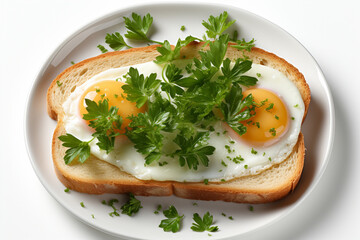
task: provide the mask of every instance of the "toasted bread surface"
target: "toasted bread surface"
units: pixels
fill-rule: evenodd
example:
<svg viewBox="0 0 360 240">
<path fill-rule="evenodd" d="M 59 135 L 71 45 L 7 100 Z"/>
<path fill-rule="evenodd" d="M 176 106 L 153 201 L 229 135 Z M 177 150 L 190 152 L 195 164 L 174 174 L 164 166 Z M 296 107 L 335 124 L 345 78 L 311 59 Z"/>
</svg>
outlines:
<svg viewBox="0 0 360 240">
<path fill-rule="evenodd" d="M 300 132 L 297 144 L 287 159 L 256 175 L 240 177 L 226 182 L 203 184 L 205 183 L 185 183 L 169 181 L 150 181 L 140 180 L 122 171 L 118 168 L 93 156 L 84 163 L 74 163 L 66 165 L 63 159 L 66 151 L 58 137 L 65 134 L 62 105 L 67 98 L 74 90 L 88 79 L 97 74 L 108 69 L 133 65 L 153 61 L 158 54 L 156 45 L 147 47 L 107 53 L 83 61 L 72 66 L 64 71 L 54 80 L 49 88 L 47 96 L 47 109 L 50 117 L 58 120 L 57 126 L 54 132 L 52 144 L 52 155 L 55 171 L 59 179 L 65 186 L 77 191 L 93 194 L 112 193 L 124 193 L 131 192 L 136 195 L 153 196 L 167 196 L 173 194 L 183 198 L 209 200 L 219 200 L 246 203 L 264 203 L 274 201 L 283 197 L 293 190 L 299 181 L 303 167 L 305 150 L 303 136 Z M 293 66 L 282 58 L 258 48 L 253 48 L 251 52 L 242 51 L 229 47 L 226 56 L 233 60 L 246 55 L 255 63 L 266 65 L 283 73 L 296 85 L 299 90 L 305 105 L 305 118 L 310 101 L 310 90 L 302 74 Z M 181 58 L 189 58 L 198 57 L 198 52 L 203 45 L 194 41 L 181 50 Z M 61 87 L 57 87 L 57 82 L 62 83 Z"/>
</svg>

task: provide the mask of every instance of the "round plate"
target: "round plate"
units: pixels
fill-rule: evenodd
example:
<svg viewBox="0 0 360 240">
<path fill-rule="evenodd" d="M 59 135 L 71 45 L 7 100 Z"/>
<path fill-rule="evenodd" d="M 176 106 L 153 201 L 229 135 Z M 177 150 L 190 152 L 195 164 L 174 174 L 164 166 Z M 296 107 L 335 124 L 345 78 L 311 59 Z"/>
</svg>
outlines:
<svg viewBox="0 0 360 240">
<path fill-rule="evenodd" d="M 34 169 L 42 183 L 51 195 L 68 210 L 82 221 L 100 230 L 110 234 L 128 239 L 170 239 L 191 239 L 207 237 L 207 232 L 199 233 L 193 232 L 190 228 L 193 221 L 191 216 L 196 212 L 202 215 L 208 211 L 212 214 L 220 231 L 212 233 L 212 239 L 223 239 L 242 236 L 248 233 L 275 222 L 288 214 L 306 198 L 317 183 L 324 171 L 328 161 L 334 134 L 334 109 L 331 95 L 324 77 L 318 65 L 306 49 L 295 39 L 281 28 L 262 18 L 249 12 L 231 6 L 204 4 L 154 4 L 139 6 L 121 10 L 105 16 L 92 22 L 79 30 L 64 41 L 47 60 L 36 79 L 28 99 L 26 119 L 26 139 L 29 155 Z M 247 40 L 256 39 L 256 46 L 276 54 L 284 58 L 298 68 L 304 75 L 312 92 L 312 100 L 306 121 L 303 126 L 303 131 L 307 148 L 304 171 L 300 183 L 294 192 L 282 200 L 268 204 L 255 205 L 253 211 L 248 210 L 250 205 L 220 202 L 187 200 L 174 197 L 137 197 L 141 200 L 143 207 L 139 213 L 132 217 L 125 215 L 118 217 L 110 217 L 111 207 L 101 204 L 102 200 L 117 198 L 120 202 L 114 205 L 118 208 L 126 201 L 126 196 L 105 194 L 98 196 L 78 193 L 71 190 L 69 194 L 64 192 L 65 187 L 60 183 L 55 174 L 52 163 L 51 154 L 51 141 L 56 122 L 48 117 L 46 109 L 46 95 L 47 89 L 54 78 L 67 67 L 71 66 L 72 61 L 77 62 L 101 53 L 96 47 L 99 43 L 105 46 L 104 40 L 106 33 L 125 32 L 123 16 L 130 16 L 133 11 L 141 15 L 149 13 L 154 17 L 151 39 L 162 41 L 166 39 L 175 44 L 178 38 L 184 39 L 188 35 L 202 37 L 206 30 L 201 23 L 211 15 L 216 16 L 226 10 L 231 20 L 236 20 L 230 31 L 237 29 L 241 37 Z M 153 214 L 159 204 L 166 208 L 173 204 L 180 214 L 184 214 L 182 229 L 176 234 L 164 232 L 158 225 L 164 217 L 162 214 Z M 180 30 L 182 24 L 187 28 L 184 32 Z M 85 208 L 80 206 L 80 202 L 85 203 Z M 229 219 L 231 215 L 233 220 Z"/>
</svg>

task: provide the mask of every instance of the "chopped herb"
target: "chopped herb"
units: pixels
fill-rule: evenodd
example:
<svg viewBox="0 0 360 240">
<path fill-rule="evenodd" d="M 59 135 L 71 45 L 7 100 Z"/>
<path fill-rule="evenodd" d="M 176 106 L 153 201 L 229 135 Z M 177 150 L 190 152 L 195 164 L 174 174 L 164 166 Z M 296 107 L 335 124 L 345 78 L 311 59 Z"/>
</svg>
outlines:
<svg viewBox="0 0 360 240">
<path fill-rule="evenodd" d="M 224 130 L 226 131 L 223 131 L 223 135 L 227 134 L 228 131 Z"/>
<path fill-rule="evenodd" d="M 242 156 L 241 155 L 237 156 L 233 158 L 232 159 L 233 162 L 237 164 L 242 163 L 240 162 L 244 161 L 244 158 L 240 157 Z"/>
<path fill-rule="evenodd" d="M 118 98 L 118 94 L 114 94 L 114 97 L 117 98 Z"/>
<path fill-rule="evenodd" d="M 221 164 L 226 167 L 227 167 L 227 165 L 222 159 Z"/>
<path fill-rule="evenodd" d="M 250 204 L 248 208 L 249 210 L 250 211 L 254 211 L 254 207 L 251 205 Z"/>
<path fill-rule="evenodd" d="M 251 153 L 255 155 L 257 154 L 257 151 L 252 148 Z"/>
<path fill-rule="evenodd" d="M 275 117 L 275 119 L 279 120 L 279 118 L 276 114 Z"/>
<path fill-rule="evenodd" d="M 195 206 L 198 206 L 198 203 L 195 202 L 191 205 Z"/>
<path fill-rule="evenodd" d="M 226 217 L 226 214 L 225 213 L 221 213 L 222 216 Z"/>
<path fill-rule="evenodd" d="M 268 131 L 270 132 L 272 136 L 276 136 L 276 132 L 275 128 L 272 128 Z"/>
<path fill-rule="evenodd" d="M 295 118 L 293 117 L 290 118 L 293 120 L 295 120 Z"/>
<path fill-rule="evenodd" d="M 169 163 L 165 161 L 163 162 L 158 162 L 159 166 L 163 166 L 168 164 Z"/>
<path fill-rule="evenodd" d="M 231 153 L 232 152 L 230 146 L 229 145 L 225 145 L 225 149 L 227 149 L 228 153 Z"/>
<path fill-rule="evenodd" d="M 100 91 L 101 90 L 97 88 L 95 89 L 96 93 L 99 93 Z"/>
<path fill-rule="evenodd" d="M 208 236 L 212 236 L 212 234 L 208 233 Z"/>
<path fill-rule="evenodd" d="M 204 179 L 204 184 L 207 185 L 208 185 L 208 181 L 210 181 L 208 179 Z"/>
<path fill-rule="evenodd" d="M 255 122 L 255 124 L 259 129 L 260 127 L 260 123 L 259 122 Z"/>
<path fill-rule="evenodd" d="M 104 200 L 102 200 L 102 204 L 112 207 L 113 211 L 114 212 L 110 212 L 109 215 L 109 216 L 113 217 L 114 215 L 116 216 L 120 216 L 120 214 L 116 211 L 118 210 L 114 205 L 114 203 L 116 203 L 119 201 L 116 199 L 112 199 L 107 202 Z"/>
<path fill-rule="evenodd" d="M 132 193 L 129 193 L 129 196 L 130 198 L 121 208 L 123 214 L 127 214 L 128 216 L 132 216 L 132 214 L 134 214 L 138 212 L 142 206 L 141 207 L 141 202 L 137 199 L 135 197 Z"/>
<path fill-rule="evenodd" d="M 267 155 L 265 154 L 267 153 L 263 152 L 263 156 Z"/>
<path fill-rule="evenodd" d="M 74 65 L 76 63 L 73 61 L 71 61 L 71 64 Z"/>
<path fill-rule="evenodd" d="M 58 87 L 62 86 L 63 83 L 59 82 L 61 81 L 56 81 L 56 83 Z"/>
<path fill-rule="evenodd" d="M 162 220 L 159 226 L 161 229 L 162 227 L 165 232 L 170 232 L 170 231 L 174 233 L 179 231 L 182 218 L 184 217 L 184 215 L 180 216 L 174 206 L 170 206 L 169 209 L 163 211 L 164 216 L 167 218 Z"/>
<path fill-rule="evenodd" d="M 295 108 L 298 108 L 299 106 L 299 104 L 294 105 Z"/>
<path fill-rule="evenodd" d="M 85 206 L 83 202 L 80 202 L 81 207 L 85 208 Z"/>
<path fill-rule="evenodd" d="M 71 189 L 67 188 L 63 191 L 66 192 L 68 193 L 70 190 Z"/>
<path fill-rule="evenodd" d="M 231 141 L 233 140 L 229 141 L 230 144 L 235 144 L 235 141 Z"/>
<path fill-rule="evenodd" d="M 225 179 L 221 179 L 221 182 L 226 182 L 226 180 Z"/>
<path fill-rule="evenodd" d="M 182 31 L 184 31 L 185 30 L 185 26 L 183 24 L 180 29 Z"/>
<path fill-rule="evenodd" d="M 270 161 L 272 161 L 272 158 L 270 157 L 267 159 Z"/>
<path fill-rule="evenodd" d="M 233 220 L 234 220 L 232 216 L 229 216 L 228 219 Z"/>
<path fill-rule="evenodd" d="M 216 132 L 216 135 L 219 136 L 220 136 L 220 132 Z"/>
<path fill-rule="evenodd" d="M 193 219 L 195 222 L 196 223 L 192 223 L 192 227 L 190 228 L 194 231 L 199 232 L 209 231 L 210 232 L 215 232 L 219 230 L 218 226 L 210 226 L 214 224 L 213 220 L 213 216 L 208 212 L 204 214 L 203 218 L 200 217 L 198 213 L 193 214 Z"/>
<path fill-rule="evenodd" d="M 268 111 L 272 109 L 273 109 L 274 105 L 274 103 L 270 103 L 268 107 L 267 106 L 266 111 Z"/>
<path fill-rule="evenodd" d="M 210 126 L 209 129 L 210 133 L 211 132 L 215 131 L 214 127 L 212 126 Z"/>
<path fill-rule="evenodd" d="M 244 165 L 244 168 L 247 169 L 248 169 L 248 165 Z"/>
<path fill-rule="evenodd" d="M 261 77 L 261 73 L 256 73 L 257 77 Z"/>
<path fill-rule="evenodd" d="M 103 53 L 109 52 L 108 51 L 104 46 L 99 44 L 97 47 L 99 49 L 101 49 L 99 50 Z"/>
</svg>

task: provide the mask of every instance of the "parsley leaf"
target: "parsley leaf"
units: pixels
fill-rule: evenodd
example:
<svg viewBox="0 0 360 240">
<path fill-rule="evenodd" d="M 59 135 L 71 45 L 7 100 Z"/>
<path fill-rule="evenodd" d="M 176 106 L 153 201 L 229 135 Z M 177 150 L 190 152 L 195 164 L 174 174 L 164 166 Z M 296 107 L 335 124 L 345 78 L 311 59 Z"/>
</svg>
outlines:
<svg viewBox="0 0 360 240">
<path fill-rule="evenodd" d="M 181 69 L 177 68 L 175 64 L 170 64 L 166 65 L 163 71 L 164 73 L 165 71 L 165 76 L 163 76 L 164 82 L 161 83 L 161 90 L 162 90 L 170 94 L 171 97 L 174 98 L 176 94 L 179 95 L 183 94 L 184 90 L 180 87 L 177 84 L 178 81 L 182 79 L 183 75 L 181 75 L 182 71 Z"/>
<path fill-rule="evenodd" d="M 83 120 L 90 120 L 89 126 L 95 129 L 96 132 L 92 135 L 97 138 L 99 142 L 97 144 L 101 149 L 106 150 L 107 154 L 114 148 L 115 137 L 119 134 L 114 130 L 120 130 L 122 123 L 122 117 L 117 114 L 118 108 L 113 106 L 109 108 L 107 99 L 101 100 L 97 103 L 89 99 L 84 99 L 87 106 L 86 109 L 88 113 L 83 115 Z"/>
<path fill-rule="evenodd" d="M 110 47 L 111 48 L 116 51 L 119 50 L 120 50 L 125 47 L 132 48 L 128 45 L 127 45 L 124 39 L 120 34 L 121 33 L 116 32 L 112 34 L 110 34 L 108 33 L 105 38 L 105 41 Z"/>
<path fill-rule="evenodd" d="M 191 36 L 189 36 L 185 38 L 185 40 L 178 39 L 176 46 L 173 49 L 172 47 L 169 42 L 170 41 L 165 40 L 161 47 L 157 47 L 157 50 L 160 54 L 160 56 L 157 56 L 155 61 L 154 62 L 158 64 L 161 64 L 173 61 L 174 60 L 179 58 L 180 56 L 180 52 L 181 48 L 187 45 L 191 42 L 199 39 L 196 38 Z"/>
<path fill-rule="evenodd" d="M 162 44 L 162 43 L 151 40 L 147 37 L 148 32 L 151 26 L 153 21 L 153 17 L 148 13 L 142 19 L 140 15 L 139 15 L 135 13 L 132 13 L 132 21 L 129 17 L 124 17 L 125 22 L 125 26 L 128 30 L 126 34 L 125 35 L 126 38 L 136 40 L 144 40 L 150 42 Z"/>
<path fill-rule="evenodd" d="M 240 121 L 243 121 L 248 119 L 252 116 L 251 112 L 249 108 L 246 108 L 253 105 L 253 98 L 251 94 L 243 99 L 242 90 L 240 86 L 235 84 L 231 87 L 230 91 L 225 98 L 225 101 L 221 103 L 220 108 L 224 116 L 224 121 L 228 123 L 230 127 L 234 130 L 240 135 L 244 134 L 247 129 Z"/>
<path fill-rule="evenodd" d="M 147 112 L 144 113 L 140 113 L 136 116 L 128 117 L 132 121 L 128 126 L 133 129 L 125 131 L 126 136 L 133 142 L 135 147 L 137 151 L 145 155 L 145 163 L 148 165 L 154 161 L 160 160 L 162 149 L 163 143 L 162 141 L 164 137 L 161 130 L 167 127 L 166 122 L 169 117 L 170 113 L 168 112 L 163 112 L 161 108 L 156 105 L 151 104 Z"/>
<path fill-rule="evenodd" d="M 159 87 L 161 81 L 155 78 L 157 77 L 156 73 L 153 73 L 149 75 L 146 79 L 142 73 L 140 76 L 138 70 L 132 67 L 130 67 L 129 71 L 126 75 L 126 85 L 123 85 L 122 88 L 127 95 L 127 100 L 131 101 L 132 102 L 136 102 L 136 106 L 139 108 L 142 107 Z"/>
<path fill-rule="evenodd" d="M 177 211 L 175 207 L 173 205 L 169 207 L 169 209 L 163 211 L 164 216 L 168 219 L 166 219 L 162 220 L 159 226 L 161 229 L 162 227 L 165 232 L 170 232 L 170 231 L 174 233 L 179 231 L 180 229 L 180 225 L 181 221 L 184 216 L 185 215 L 180 216 Z"/>
<path fill-rule="evenodd" d="M 215 150 L 214 146 L 207 146 L 207 142 L 209 138 L 209 132 L 197 132 L 195 136 L 188 137 L 181 134 L 178 134 L 173 141 L 178 145 L 181 149 L 175 151 L 174 155 L 179 156 L 179 161 L 181 166 L 184 166 L 186 162 L 190 170 L 192 168 L 196 171 L 199 164 L 199 160 L 204 166 L 208 166 L 209 160 L 207 156 L 212 155 Z"/>
<path fill-rule="evenodd" d="M 216 17 L 212 16 L 212 15 L 208 18 L 208 22 L 204 21 L 203 21 L 202 25 L 209 30 L 206 31 L 207 36 L 210 38 L 215 38 L 220 35 L 236 21 L 234 20 L 229 22 L 227 21 L 228 15 L 228 14 L 225 10 L 223 13 Z"/>
<path fill-rule="evenodd" d="M 251 69 L 252 65 L 252 61 L 247 60 L 243 61 L 240 60 L 242 59 L 237 59 L 232 69 L 230 66 L 231 62 L 232 61 L 228 58 L 223 61 L 223 65 L 221 69 L 222 72 L 224 76 L 220 78 L 223 79 L 227 79 L 228 81 L 237 83 L 246 86 L 252 86 L 256 84 L 258 80 L 254 77 L 247 76 L 241 75 L 243 74 Z"/>
<path fill-rule="evenodd" d="M 68 133 L 65 135 L 59 136 L 59 139 L 63 142 L 62 146 L 70 148 L 66 150 L 64 158 L 65 162 L 65 164 L 69 164 L 70 163 L 77 157 L 78 157 L 78 161 L 82 163 L 86 161 L 90 156 L 90 148 L 89 144 L 93 139 L 87 142 L 84 142 L 78 139 L 74 136 Z"/>
<path fill-rule="evenodd" d="M 247 42 L 243 39 L 242 40 L 238 40 L 236 41 L 236 45 L 232 45 L 230 46 L 241 50 L 251 51 L 252 47 L 256 46 L 255 45 L 255 40 L 253 39 Z"/>
<path fill-rule="evenodd" d="M 97 46 L 99 50 L 103 53 L 109 52 L 108 51 L 104 46 L 99 44 L 98 46 Z"/>
<path fill-rule="evenodd" d="M 208 212 L 204 214 L 203 218 L 200 217 L 198 213 L 193 214 L 193 219 L 195 222 L 196 223 L 192 223 L 192 227 L 190 228 L 194 231 L 199 232 L 209 231 L 210 232 L 214 232 L 218 231 L 218 226 L 211 226 L 213 223 L 213 216 Z"/>
<path fill-rule="evenodd" d="M 134 195 L 131 193 L 129 193 L 129 196 L 130 198 L 121 208 L 123 214 L 127 214 L 128 216 L 132 216 L 132 214 L 136 213 L 142 208 L 141 203 L 138 199 L 136 199 Z"/>
</svg>

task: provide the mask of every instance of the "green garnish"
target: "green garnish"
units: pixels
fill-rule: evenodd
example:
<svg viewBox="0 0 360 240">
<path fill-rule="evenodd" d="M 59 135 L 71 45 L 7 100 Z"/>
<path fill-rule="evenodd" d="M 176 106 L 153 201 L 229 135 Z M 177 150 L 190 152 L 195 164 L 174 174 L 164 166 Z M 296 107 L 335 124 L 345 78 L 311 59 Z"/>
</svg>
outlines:
<svg viewBox="0 0 360 240">
<path fill-rule="evenodd" d="M 219 230 L 218 226 L 211 226 L 214 224 L 213 220 L 213 216 L 208 212 L 206 212 L 203 217 L 203 218 L 200 217 L 198 213 L 193 214 L 193 219 L 195 222 L 196 223 L 192 223 L 192 227 L 190 228 L 194 231 L 199 232 L 209 231 L 210 232 L 215 232 Z"/>
<path fill-rule="evenodd" d="M 126 215 L 131 216 L 136 213 L 142 208 L 141 203 L 138 199 L 136 199 L 134 195 L 131 193 L 129 193 L 129 198 L 130 198 L 121 208 L 123 214 L 128 214 Z"/>
<path fill-rule="evenodd" d="M 248 165 L 244 165 L 244 168 L 247 169 L 248 169 Z"/>
<path fill-rule="evenodd" d="M 185 26 L 183 24 L 180 29 L 182 31 L 184 31 L 185 30 Z"/>
<path fill-rule="evenodd" d="M 219 36 L 236 21 L 234 20 L 229 22 L 227 21 L 228 15 L 228 14 L 225 10 L 223 13 L 216 17 L 212 16 L 212 15 L 208 18 L 208 22 L 204 21 L 203 21 L 202 25 L 209 30 L 206 31 L 207 36 L 210 38 L 214 38 L 214 39 L 218 36 Z"/>
<path fill-rule="evenodd" d="M 279 120 L 279 118 L 276 114 L 275 117 L 275 119 Z"/>
<path fill-rule="evenodd" d="M 170 232 L 170 231 L 174 233 L 179 231 L 182 218 L 184 217 L 184 215 L 180 216 L 174 206 L 170 206 L 169 209 L 163 211 L 164 216 L 168 219 L 166 219 L 162 220 L 159 226 L 161 229 L 162 227 L 165 232 Z"/>
<path fill-rule="evenodd" d="M 267 159 L 270 161 L 272 161 L 272 158 L 270 157 Z"/>
<path fill-rule="evenodd" d="M 227 167 L 227 164 L 222 160 L 221 159 L 221 164 L 225 167 Z"/>
<path fill-rule="evenodd" d="M 233 220 L 234 220 L 232 216 L 229 216 L 228 219 Z"/>
<path fill-rule="evenodd" d="M 272 128 L 268 131 L 270 132 L 272 136 L 276 136 L 276 132 L 275 128 Z"/>
<path fill-rule="evenodd" d="M 250 211 L 254 211 L 254 207 L 251 205 L 250 204 L 248 208 L 249 210 Z"/>
<path fill-rule="evenodd" d="M 256 73 L 257 77 L 261 77 L 261 73 Z"/>
<path fill-rule="evenodd" d="M 87 106 L 86 109 L 88 113 L 83 115 L 83 120 L 90 120 L 89 126 L 95 129 L 95 133 L 92 136 L 96 137 L 99 141 L 97 144 L 101 150 L 105 150 L 107 154 L 114 149 L 115 137 L 120 134 L 115 131 L 120 129 L 122 124 L 122 120 L 121 116 L 117 114 L 118 108 L 113 106 L 109 107 L 107 99 L 101 100 L 97 103 L 94 101 L 85 98 L 85 102 Z"/>
<path fill-rule="evenodd" d="M 73 65 L 76 63 L 73 61 L 69 62 Z"/>
<path fill-rule="evenodd" d="M 251 151 L 252 154 L 256 155 L 257 153 L 257 151 L 252 148 Z"/>
<path fill-rule="evenodd" d="M 209 132 L 197 132 L 195 136 L 188 137 L 182 134 L 178 134 L 174 140 L 174 142 L 181 148 L 175 151 L 174 155 L 179 156 L 179 162 L 182 167 L 186 163 L 189 168 L 196 170 L 200 162 L 205 166 L 208 166 L 209 160 L 207 155 L 212 155 L 215 150 L 214 146 L 207 146 L 207 142 L 209 138 Z"/>
<path fill-rule="evenodd" d="M 63 83 L 59 82 L 61 81 L 56 81 L 56 83 L 58 87 L 62 86 Z"/>
<path fill-rule="evenodd" d="M 126 76 L 126 85 L 123 85 L 122 88 L 127 95 L 127 100 L 132 102 L 136 102 L 136 107 L 141 108 L 160 86 L 160 80 L 156 79 L 157 75 L 154 73 L 150 74 L 146 79 L 143 74 L 139 74 L 138 69 L 130 67 L 129 71 Z"/>
<path fill-rule="evenodd" d="M 225 213 L 221 213 L 222 216 L 226 217 L 226 214 Z"/>
<path fill-rule="evenodd" d="M 63 190 L 65 191 L 63 192 L 67 192 L 67 194 L 70 190 L 71 189 L 67 188 Z"/>
<path fill-rule="evenodd" d="M 293 117 L 290 118 L 293 120 L 295 120 L 295 118 Z"/>
<path fill-rule="evenodd" d="M 85 208 L 85 206 L 83 202 L 80 202 L 81 207 Z"/>
<path fill-rule="evenodd" d="M 123 37 L 118 32 L 114 32 L 116 33 L 110 34 L 108 33 L 105 38 L 105 42 L 109 45 L 109 47 L 116 51 L 119 50 L 120 50 L 125 47 L 130 48 L 131 48 L 125 41 Z"/>
<path fill-rule="evenodd" d="M 272 109 L 273 109 L 274 103 L 270 103 L 268 107 L 267 106 L 266 111 L 268 111 Z"/>
<path fill-rule="evenodd" d="M 103 53 L 109 52 L 108 51 L 104 46 L 99 44 L 98 46 L 97 44 L 97 48 Z"/>
<path fill-rule="evenodd" d="M 208 185 L 209 180 L 208 179 L 204 179 L 204 184 L 207 185 Z"/>
<path fill-rule="evenodd" d="M 295 108 L 298 108 L 299 106 L 299 104 L 294 105 Z"/>
<path fill-rule="evenodd" d="M 95 219 L 95 218 L 94 214 L 91 214 L 92 218 Z"/>
<path fill-rule="evenodd" d="M 195 202 L 191 205 L 195 206 L 198 206 L 198 203 Z"/>
<path fill-rule="evenodd" d="M 60 136 L 59 135 L 59 139 L 63 142 L 62 146 L 70 148 L 66 150 L 64 158 L 65 164 L 69 164 L 70 163 L 76 158 L 78 158 L 78 161 L 81 163 L 85 162 L 90 156 L 90 148 L 89 143 L 93 140 L 87 141 L 81 141 L 71 134 L 66 133 L 68 134 Z"/>
</svg>

